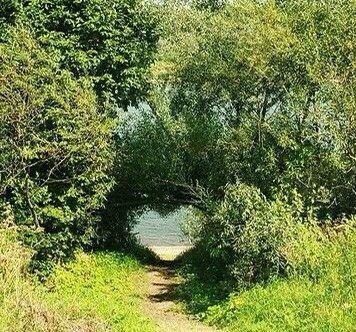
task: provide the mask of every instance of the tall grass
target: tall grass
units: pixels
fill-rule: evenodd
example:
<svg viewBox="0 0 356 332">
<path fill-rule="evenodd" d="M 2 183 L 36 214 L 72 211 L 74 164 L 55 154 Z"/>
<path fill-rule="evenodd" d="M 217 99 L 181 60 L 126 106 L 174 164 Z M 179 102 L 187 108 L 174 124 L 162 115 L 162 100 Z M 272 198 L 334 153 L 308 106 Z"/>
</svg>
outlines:
<svg viewBox="0 0 356 332">
<path fill-rule="evenodd" d="M 20 245 L 16 238 L 16 231 L 12 228 L 0 228 L 0 331 L 14 332 L 21 331 L 68 331 L 74 328 L 74 326 L 48 307 L 44 302 L 40 300 L 40 296 L 30 277 L 26 272 L 31 256 L 31 252 Z"/>
<path fill-rule="evenodd" d="M 154 326 L 149 319 L 141 315 L 139 306 L 140 302 L 140 297 L 144 292 L 142 285 L 145 272 L 136 260 L 122 254 L 105 253 L 87 254 L 82 253 L 77 255 L 77 259 L 65 266 L 58 268 L 45 284 L 41 284 L 37 281 L 27 272 L 32 253 L 18 242 L 16 229 L 12 227 L 0 227 L 0 332 L 81 332 L 154 331 Z"/>
<path fill-rule="evenodd" d="M 192 312 L 198 313 L 202 319 L 208 323 L 230 331 L 286 332 L 291 331 L 309 331 L 342 332 L 355 331 L 356 313 L 356 242 L 355 219 L 337 228 L 322 230 L 316 227 L 305 227 L 301 226 L 300 235 L 296 241 L 288 244 L 284 249 L 284 253 L 290 265 L 287 277 L 277 277 L 266 282 L 253 285 L 249 288 L 237 288 L 235 292 L 231 294 L 227 300 L 213 301 L 209 307 L 204 299 L 214 298 L 209 290 L 203 290 L 195 284 L 189 283 L 185 286 L 189 293 L 186 299 L 187 308 Z M 184 289 L 180 291 L 184 294 Z"/>
</svg>

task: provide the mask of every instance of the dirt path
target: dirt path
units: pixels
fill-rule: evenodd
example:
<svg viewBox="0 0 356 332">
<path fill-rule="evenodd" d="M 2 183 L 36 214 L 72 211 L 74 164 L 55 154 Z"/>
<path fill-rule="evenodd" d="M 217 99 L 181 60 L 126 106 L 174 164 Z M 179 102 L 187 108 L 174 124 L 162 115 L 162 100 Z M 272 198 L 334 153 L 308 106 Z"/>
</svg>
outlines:
<svg viewBox="0 0 356 332">
<path fill-rule="evenodd" d="M 168 266 L 151 266 L 148 271 L 149 285 L 147 291 L 147 296 L 145 300 L 144 307 L 145 313 L 157 323 L 157 331 L 164 332 L 208 332 L 217 331 L 216 329 L 206 326 L 202 323 L 184 314 L 177 311 L 172 292 L 179 283 L 174 270 Z"/>
</svg>

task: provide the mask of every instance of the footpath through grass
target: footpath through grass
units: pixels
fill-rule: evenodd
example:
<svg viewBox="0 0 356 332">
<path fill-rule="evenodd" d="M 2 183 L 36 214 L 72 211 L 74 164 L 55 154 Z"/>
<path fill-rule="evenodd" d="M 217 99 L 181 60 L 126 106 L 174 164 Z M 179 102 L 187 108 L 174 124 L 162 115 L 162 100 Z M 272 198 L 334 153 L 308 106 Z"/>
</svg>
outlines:
<svg viewBox="0 0 356 332">
<path fill-rule="evenodd" d="M 105 252 L 91 254 L 79 253 L 76 260 L 62 267 L 58 268 L 45 284 L 36 283 L 25 271 L 31 254 L 17 242 L 15 235 L 12 231 L 0 229 L 0 331 L 12 332 L 29 331 L 37 332 L 41 331 L 130 332 L 157 331 L 157 322 L 145 315 L 143 298 L 147 296 L 148 272 L 137 260 L 124 254 Z M 356 278 L 356 236 L 353 232 L 349 237 L 322 247 L 322 251 L 315 261 L 312 275 L 305 273 L 275 280 L 231 292 L 231 283 L 210 278 L 206 270 L 204 280 L 198 279 L 196 273 L 182 273 L 186 280 L 181 285 L 170 290 L 170 282 L 166 280 L 168 293 L 161 294 L 162 290 L 158 288 L 156 297 L 172 299 L 183 304 L 187 313 L 195 314 L 205 322 L 228 331 L 261 332 L 339 332 L 355 332 L 356 312 L 355 282 Z"/>
</svg>

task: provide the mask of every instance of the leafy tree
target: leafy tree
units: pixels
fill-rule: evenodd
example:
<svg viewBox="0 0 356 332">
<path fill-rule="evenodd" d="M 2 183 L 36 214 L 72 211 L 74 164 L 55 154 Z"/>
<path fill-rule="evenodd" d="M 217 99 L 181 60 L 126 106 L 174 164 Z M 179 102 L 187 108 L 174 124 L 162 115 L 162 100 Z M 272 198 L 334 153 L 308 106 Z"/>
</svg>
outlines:
<svg viewBox="0 0 356 332">
<path fill-rule="evenodd" d="M 88 80 L 75 80 L 68 71 L 60 69 L 57 56 L 39 47 L 30 34 L 21 28 L 15 28 L 10 30 L 8 43 L 0 43 L 0 198 L 7 213 L 11 213 L 17 225 L 21 227 L 23 240 L 36 250 L 33 269 L 45 272 L 57 261 L 70 257 L 77 248 L 89 244 L 95 232 L 97 217 L 94 212 L 102 206 L 106 194 L 110 188 L 112 180 L 108 175 L 112 164 L 111 132 L 114 123 L 98 111 L 96 98 Z"/>
<path fill-rule="evenodd" d="M 355 139 L 351 129 L 355 126 L 355 102 L 353 97 L 355 86 L 354 68 L 355 36 L 354 21 L 355 5 L 354 1 L 329 1 L 319 2 L 306 0 L 275 2 L 236 1 L 213 13 L 184 6 L 171 6 L 162 10 L 167 12 L 163 21 L 164 34 L 157 62 L 153 67 L 155 82 L 166 87 L 165 92 L 169 100 L 172 115 L 193 119 L 197 122 L 216 113 L 215 126 L 223 125 L 224 129 L 215 144 L 223 156 L 219 161 L 224 176 L 217 175 L 228 183 L 236 179 L 259 188 L 269 199 L 277 192 L 282 190 L 287 194 L 295 189 L 304 197 L 306 205 L 319 209 L 321 218 L 329 214 L 339 216 L 343 213 L 354 214 L 356 206 L 348 202 L 355 201 L 354 178 Z M 213 155 L 209 154 L 209 159 L 214 161 L 200 169 L 203 174 L 216 163 Z"/>
<path fill-rule="evenodd" d="M 7 0 L 4 5 L 5 10 L 0 12 L 0 18 L 10 21 L 15 20 L 30 25 L 41 45 L 60 53 L 60 67 L 71 71 L 77 77 L 89 77 L 93 80 L 95 90 L 101 101 L 106 103 L 107 108 L 117 106 L 126 108 L 129 104 L 139 102 L 147 91 L 147 81 L 145 77 L 147 68 L 152 62 L 158 36 L 154 16 L 149 13 L 139 1 L 111 0 L 78 0 L 74 1 L 60 0 L 39 1 L 35 0 L 26 1 L 22 0 Z"/>
</svg>

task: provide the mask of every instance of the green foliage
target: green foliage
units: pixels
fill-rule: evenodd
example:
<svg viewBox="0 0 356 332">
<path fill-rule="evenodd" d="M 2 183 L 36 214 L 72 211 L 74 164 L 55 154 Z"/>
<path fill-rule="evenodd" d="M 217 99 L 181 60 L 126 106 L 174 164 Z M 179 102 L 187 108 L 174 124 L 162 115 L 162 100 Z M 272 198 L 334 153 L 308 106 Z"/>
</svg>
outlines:
<svg viewBox="0 0 356 332">
<path fill-rule="evenodd" d="M 206 150 L 208 163 L 202 163 L 195 179 L 203 182 L 207 172 L 213 175 L 206 188 L 217 193 L 220 187 L 237 180 L 256 187 L 269 199 L 278 191 L 292 197 L 295 189 L 302 196 L 306 209 L 313 207 L 319 209 L 319 219 L 329 215 L 336 217 L 344 213 L 351 214 L 355 212 L 355 189 L 355 130 L 355 75 L 354 49 L 356 34 L 354 20 L 356 7 L 354 1 L 319 1 L 275 1 L 236 1 L 215 12 L 194 9 L 183 5 L 168 5 L 162 9 L 164 34 L 157 60 L 152 69 L 154 82 L 168 98 L 168 103 L 172 116 L 180 115 L 199 123 L 201 119 L 208 118 L 211 126 L 225 128 L 215 137 L 214 149 Z M 199 137 L 206 142 L 205 132 L 195 131 L 194 141 Z M 215 158 L 215 151 L 219 151 L 220 158 Z M 214 119 L 210 114 L 218 114 Z"/>
<path fill-rule="evenodd" d="M 80 254 L 75 262 L 70 263 L 66 267 L 57 269 L 46 285 L 51 291 L 46 293 L 45 300 L 60 312 L 69 312 L 70 317 L 81 320 L 94 319 L 102 323 L 100 327 L 94 331 L 154 331 L 154 326 L 149 319 L 141 315 L 139 308 L 139 296 L 143 294 L 145 290 L 141 286 L 144 279 L 143 270 L 137 261 L 121 254 L 107 253 L 103 252 L 92 255 Z"/>
<path fill-rule="evenodd" d="M 69 72 L 60 69 L 55 55 L 40 48 L 29 33 L 20 28 L 11 30 L 8 42 L 0 44 L 0 185 L 1 199 L 11 212 L 17 225 L 21 227 L 23 240 L 36 250 L 33 268 L 44 272 L 58 260 L 63 260 L 71 256 L 75 249 L 89 243 L 94 234 L 97 218 L 93 213 L 100 207 L 111 185 L 111 180 L 108 175 L 112 162 L 112 152 L 110 138 L 113 122 L 98 112 L 95 96 L 87 80 L 75 81 Z"/>
<path fill-rule="evenodd" d="M 17 14 L 20 7 L 18 1 L 10 0 L 3 0 L 0 4 L 0 29 L 4 27 L 1 26 L 6 23 L 13 23 L 14 19 Z"/>
<path fill-rule="evenodd" d="M 156 62 L 151 69 L 154 89 L 150 96 L 149 107 L 137 111 L 134 117 L 124 119 L 125 129 L 118 135 L 123 153 L 117 170 L 120 195 L 112 197 L 114 202 L 123 201 L 129 196 L 139 201 L 161 198 L 175 204 L 179 198 L 203 209 L 192 224 L 195 238 L 204 257 L 201 262 L 215 274 L 231 275 L 245 285 L 283 275 L 296 268 L 285 247 L 291 241 L 296 241 L 310 224 L 327 225 L 331 219 L 334 225 L 356 212 L 355 133 L 355 22 L 355 1 L 246 1 L 232 2 L 215 11 L 170 1 L 157 9 L 163 18 L 161 24 L 163 33 Z"/>
<path fill-rule="evenodd" d="M 196 219 L 187 230 L 197 243 L 197 247 L 204 247 L 207 255 L 211 257 L 211 261 L 215 263 L 219 268 L 216 273 L 225 278 L 230 275 L 239 282 L 240 286 L 245 285 L 283 275 L 290 265 L 284 250 L 286 245 L 300 236 L 299 223 L 303 222 L 297 204 L 290 206 L 279 200 L 273 201 L 267 201 L 266 197 L 256 188 L 242 184 L 227 186 L 224 199 L 220 203 L 209 202 L 207 211 L 197 214 Z M 193 232 L 188 231 L 193 227 Z M 223 267 L 227 267 L 226 271 Z"/>
<path fill-rule="evenodd" d="M 184 166 L 180 153 L 182 144 L 180 140 L 183 130 L 180 124 L 168 117 L 158 117 L 150 113 L 147 105 L 146 109 L 142 109 L 128 113 L 122 122 L 122 126 L 118 134 L 117 148 L 122 152 L 120 156 L 120 168 L 117 175 L 119 184 L 124 188 L 129 185 L 131 194 L 150 191 L 158 193 L 163 184 L 160 180 L 165 180 L 175 182 L 185 182 L 182 178 Z"/>
<path fill-rule="evenodd" d="M 323 238 L 322 243 L 305 241 L 306 237 L 300 244 L 304 247 L 298 250 L 298 255 L 313 264 L 313 271 L 320 275 L 317 279 L 309 279 L 310 268 L 304 270 L 305 266 L 299 271 L 299 275 L 286 279 L 280 279 L 266 285 L 256 286 L 249 290 L 231 295 L 230 299 L 224 303 L 209 308 L 202 316 L 207 322 L 226 328 L 229 332 L 239 329 L 247 331 L 354 331 L 356 296 L 354 285 L 354 279 L 356 275 L 356 265 L 355 228 L 350 228 L 336 234 L 330 239 Z M 309 233 L 309 239 L 315 235 Z"/>
<path fill-rule="evenodd" d="M 153 331 L 153 324 L 137 310 L 138 298 L 144 292 L 143 288 L 137 288 L 137 284 L 143 281 L 143 270 L 137 261 L 129 257 L 117 254 L 103 253 L 89 255 L 79 254 L 76 262 L 70 264 L 65 268 L 58 268 L 53 276 L 49 279 L 45 285 L 34 281 L 28 273 L 27 267 L 30 263 L 32 252 L 18 241 L 18 229 L 13 225 L 11 220 L 8 219 L 2 223 L 8 226 L 0 228 L 0 331 L 21 332 L 27 331 L 42 332 L 95 331 L 99 332 L 114 331 Z"/>
<path fill-rule="evenodd" d="M 60 53 L 60 67 L 70 71 L 77 77 L 91 77 L 97 94 L 106 107 L 114 108 L 114 106 L 125 107 L 142 99 L 147 89 L 147 82 L 145 78 L 146 68 L 152 61 L 158 37 L 155 20 L 139 1 L 111 0 L 101 0 L 69 1 L 65 0 L 37 1 L 10 0 L 6 2 L 5 12 L 0 12 L 0 19 L 15 20 L 23 24 L 30 25 L 41 45 Z"/>
</svg>

